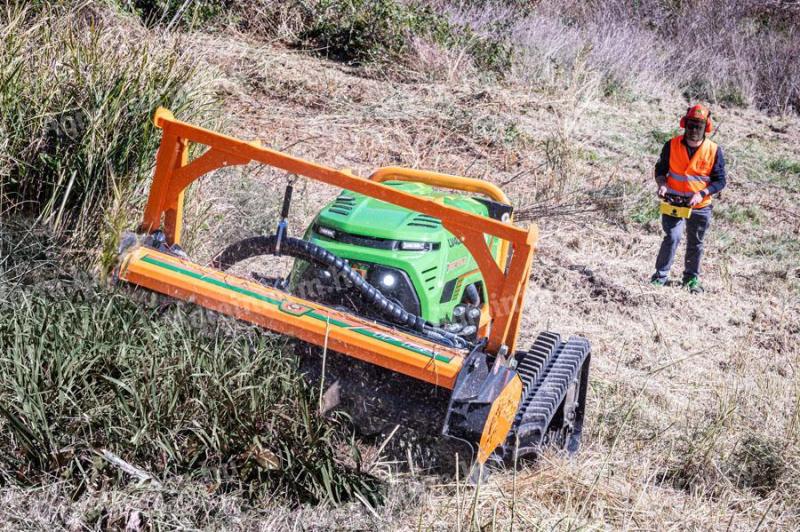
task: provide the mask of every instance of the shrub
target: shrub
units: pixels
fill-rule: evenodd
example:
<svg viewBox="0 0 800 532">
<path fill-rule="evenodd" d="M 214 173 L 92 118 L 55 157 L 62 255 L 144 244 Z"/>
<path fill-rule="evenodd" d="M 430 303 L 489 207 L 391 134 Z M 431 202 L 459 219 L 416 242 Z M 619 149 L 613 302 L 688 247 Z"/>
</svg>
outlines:
<svg viewBox="0 0 800 532">
<path fill-rule="evenodd" d="M 390 0 L 358 0 L 338 1 L 327 0 L 316 3 L 305 30 L 299 36 L 305 47 L 313 49 L 333 59 L 353 63 L 373 61 L 381 58 L 396 59 L 406 50 L 408 33 L 419 23 L 414 10 Z"/>
<path fill-rule="evenodd" d="M 705 100 L 724 105 L 742 106 L 753 105 L 784 114 L 800 107 L 800 57 L 796 52 L 800 43 L 800 10 L 778 2 L 716 0 L 699 5 L 661 0 L 624 0 L 556 3 L 479 0 L 455 3 L 390 0 L 315 0 L 287 4 L 273 0 L 238 2 L 231 0 L 143 0 L 115 1 L 122 8 L 136 12 L 147 24 L 194 29 L 231 24 L 251 33 L 274 38 L 353 64 L 402 62 L 412 49 L 416 37 L 451 50 L 464 51 L 480 69 L 505 75 L 513 66 L 518 78 L 556 87 L 568 78 L 577 56 L 588 49 L 589 68 L 601 77 L 600 92 L 607 97 L 659 96 L 677 88 L 690 100 Z M 704 51 L 699 61 L 697 50 Z"/>
<path fill-rule="evenodd" d="M 800 44 L 800 9 L 777 2 L 715 0 L 698 4 L 657 0 L 614 0 L 605 1 L 542 3 L 531 9 L 521 10 L 510 8 L 506 2 L 498 2 L 482 11 L 493 12 L 496 19 L 510 21 L 510 39 L 521 60 L 515 69 L 522 79 L 549 86 L 560 86 L 568 77 L 576 58 L 583 49 L 589 48 L 588 67 L 602 77 L 603 95 L 614 97 L 631 93 L 648 96 L 666 95 L 665 89 L 680 89 L 687 99 L 709 101 L 726 105 L 741 106 L 752 104 L 773 112 L 784 113 L 800 110 L 800 57 L 796 52 Z"/>
<path fill-rule="evenodd" d="M 404 3 L 394 0 L 320 0 L 308 11 L 304 29 L 299 34 L 299 42 L 302 47 L 314 50 L 330 58 L 355 64 L 367 62 L 401 62 L 411 49 L 413 37 L 422 38 L 443 47 L 464 49 L 479 67 L 490 70 L 499 71 L 508 67 L 511 50 L 502 39 L 479 34 L 468 26 L 452 22 L 445 16 L 428 6 L 418 2 Z M 501 34 L 500 27 L 496 33 Z"/>
<path fill-rule="evenodd" d="M 518 78 L 546 88 L 560 88 L 569 82 L 576 67 L 591 72 L 602 80 L 598 85 L 604 97 L 628 97 L 639 94 L 661 95 L 669 82 L 663 45 L 653 35 L 651 30 L 642 27 L 628 14 L 622 17 L 616 17 L 602 10 L 592 16 L 578 17 L 571 13 L 569 4 L 541 4 L 529 16 L 504 15 L 512 18 L 510 38 L 518 58 L 516 73 Z"/>
</svg>

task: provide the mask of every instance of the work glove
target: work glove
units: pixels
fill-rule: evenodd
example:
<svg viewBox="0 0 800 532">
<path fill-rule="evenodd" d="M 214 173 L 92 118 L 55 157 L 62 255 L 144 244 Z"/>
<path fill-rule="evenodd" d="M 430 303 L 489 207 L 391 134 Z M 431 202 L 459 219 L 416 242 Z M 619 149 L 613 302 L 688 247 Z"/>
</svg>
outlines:
<svg viewBox="0 0 800 532">
<path fill-rule="evenodd" d="M 689 202 L 689 206 L 694 206 L 698 204 L 703 200 L 703 196 L 698 192 L 695 192 Z"/>
<path fill-rule="evenodd" d="M 667 192 L 667 187 L 664 185 L 662 185 L 658 187 L 657 195 L 662 198 L 664 198 Z"/>
</svg>

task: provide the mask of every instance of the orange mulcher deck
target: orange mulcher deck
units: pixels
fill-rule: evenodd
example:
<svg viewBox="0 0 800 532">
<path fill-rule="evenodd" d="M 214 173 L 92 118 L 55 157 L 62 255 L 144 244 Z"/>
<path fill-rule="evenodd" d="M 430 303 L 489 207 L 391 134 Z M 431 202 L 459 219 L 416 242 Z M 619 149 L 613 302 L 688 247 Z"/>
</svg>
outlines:
<svg viewBox="0 0 800 532">
<path fill-rule="evenodd" d="M 160 252 L 144 246 L 138 246 L 128 251 L 121 264 L 118 275 L 123 280 L 175 298 L 198 304 L 202 306 L 317 345 L 327 345 L 333 350 L 449 389 L 453 388 L 466 351 L 445 347 L 390 327 L 290 295 L 282 291 Z"/>
</svg>

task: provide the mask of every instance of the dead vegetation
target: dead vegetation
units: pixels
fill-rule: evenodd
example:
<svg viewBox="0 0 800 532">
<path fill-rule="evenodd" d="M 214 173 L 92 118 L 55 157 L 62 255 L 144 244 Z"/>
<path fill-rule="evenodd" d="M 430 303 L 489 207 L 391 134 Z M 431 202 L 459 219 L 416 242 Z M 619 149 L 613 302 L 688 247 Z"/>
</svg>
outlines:
<svg viewBox="0 0 800 532">
<path fill-rule="evenodd" d="M 705 296 L 693 297 L 676 287 L 657 289 L 647 285 L 661 233 L 652 201 L 651 168 L 659 145 L 673 130 L 686 102 L 676 92 L 654 99 L 603 99 L 599 83 L 606 83 L 585 58 L 574 63 L 559 90 L 541 90 L 542 72 L 505 82 L 475 80 L 460 73 L 460 56 L 438 53 L 425 59 L 444 75 L 399 81 L 238 35 L 197 33 L 184 38 L 191 53 L 216 73 L 215 88 L 224 100 L 225 131 L 366 176 L 380 165 L 399 164 L 483 178 L 502 185 L 512 195 L 521 217 L 539 223 L 541 235 L 525 314 L 523 346 L 537 330 L 548 329 L 590 337 L 594 351 L 585 448 L 572 460 L 556 454 L 518 472 L 498 472 L 480 487 L 382 467 L 379 472 L 389 491 L 383 506 L 375 508 L 356 502 L 338 508 L 290 507 L 268 501 L 254 508 L 240 493 L 209 494 L 203 485 L 180 477 L 159 487 L 130 485 L 85 493 L 76 499 L 58 481 L 33 491 L 10 485 L 0 488 L 0 517 L 8 527 L 121 528 L 136 520 L 152 527 L 219 527 L 245 529 L 334 528 L 443 529 L 547 529 L 788 530 L 800 527 L 800 425 L 800 381 L 797 370 L 800 323 L 800 227 L 797 223 L 799 125 L 796 118 L 770 118 L 750 109 L 715 108 L 716 139 L 729 155 L 730 186 L 718 200 L 704 264 Z M 286 176 L 256 168 L 247 173 L 227 172 L 207 177 L 192 190 L 190 251 L 202 261 L 234 239 L 272 229 L 275 202 L 286 181 Z M 335 190 L 308 183 L 293 206 L 291 227 L 297 234 Z"/>
</svg>

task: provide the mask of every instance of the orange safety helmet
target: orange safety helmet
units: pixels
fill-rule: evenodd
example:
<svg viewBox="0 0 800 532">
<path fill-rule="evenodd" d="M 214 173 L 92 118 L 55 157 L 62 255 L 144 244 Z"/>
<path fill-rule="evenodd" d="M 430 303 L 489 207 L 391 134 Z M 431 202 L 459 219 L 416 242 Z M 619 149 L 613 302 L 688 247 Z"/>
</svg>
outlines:
<svg viewBox="0 0 800 532">
<path fill-rule="evenodd" d="M 710 113 L 709 109 L 700 104 L 697 104 L 688 108 L 685 116 L 681 117 L 679 126 L 685 129 L 686 119 L 705 120 L 705 133 L 710 133 L 712 129 L 711 113 Z"/>
</svg>

